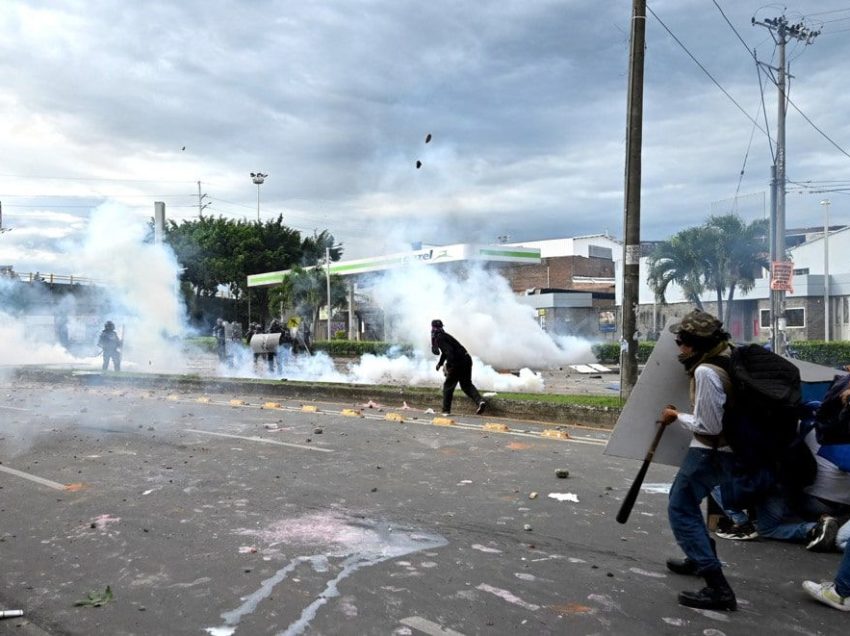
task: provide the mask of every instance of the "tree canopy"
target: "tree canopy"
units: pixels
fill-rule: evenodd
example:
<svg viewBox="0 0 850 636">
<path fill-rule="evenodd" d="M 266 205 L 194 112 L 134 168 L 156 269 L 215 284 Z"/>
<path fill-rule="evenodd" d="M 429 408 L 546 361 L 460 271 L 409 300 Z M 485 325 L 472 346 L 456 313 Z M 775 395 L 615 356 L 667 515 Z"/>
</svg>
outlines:
<svg viewBox="0 0 850 636">
<path fill-rule="evenodd" d="M 703 309 L 701 295 L 710 290 L 715 293 L 719 318 L 728 325 L 731 319 L 731 308 L 736 289 L 746 292 L 752 290 L 758 270 L 769 265 L 767 240 L 768 220 L 757 220 L 748 224 L 735 214 L 712 216 L 703 225 L 683 230 L 658 245 L 648 260 L 649 270 L 647 281 L 659 302 L 666 303 L 665 294 L 670 284 L 674 283 L 681 288 L 686 298 L 698 308 Z"/>
<path fill-rule="evenodd" d="M 325 249 L 331 247 L 331 260 L 338 260 L 342 254 L 342 246 L 336 246 L 333 236 L 325 229 L 303 239 L 300 232 L 284 225 L 282 214 L 275 219 L 263 222 L 229 219 L 221 217 L 204 216 L 179 222 L 169 221 L 166 227 L 165 240 L 172 248 L 183 269 L 181 276 L 182 283 L 190 285 L 196 296 L 215 296 L 221 286 L 226 286 L 234 297 L 242 298 L 250 293 L 258 307 L 268 307 L 268 293 L 266 289 L 247 289 L 247 277 L 252 274 L 289 269 L 304 265 L 313 265 L 325 259 Z"/>
</svg>

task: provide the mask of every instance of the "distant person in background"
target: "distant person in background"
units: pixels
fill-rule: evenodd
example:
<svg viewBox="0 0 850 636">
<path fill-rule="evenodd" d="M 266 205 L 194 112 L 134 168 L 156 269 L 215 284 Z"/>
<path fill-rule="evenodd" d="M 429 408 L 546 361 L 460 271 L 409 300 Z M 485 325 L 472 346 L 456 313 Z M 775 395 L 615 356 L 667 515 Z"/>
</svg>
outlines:
<svg viewBox="0 0 850 636">
<path fill-rule="evenodd" d="M 115 330 L 113 321 L 106 321 L 103 331 L 99 334 L 98 345 L 102 350 L 103 362 L 102 367 L 103 371 L 108 369 L 110 359 L 112 360 L 115 371 L 120 371 L 121 359 L 121 350 L 122 342 Z"/>
<path fill-rule="evenodd" d="M 226 337 L 225 324 L 222 318 L 218 318 L 212 330 L 212 334 L 216 340 L 216 348 L 218 357 L 220 362 L 226 362 Z"/>
<path fill-rule="evenodd" d="M 441 356 L 435 368 L 439 371 L 445 364 L 443 392 L 442 413 L 445 417 L 450 414 L 454 390 L 458 383 L 466 395 L 476 403 L 477 407 L 476 414 L 483 414 L 487 404 L 471 381 L 472 360 L 466 349 L 453 337 L 444 331 L 442 320 L 436 319 L 431 321 L 431 338 L 432 354 Z"/>
<path fill-rule="evenodd" d="M 249 327 L 245 338 L 246 344 L 251 348 L 251 341 L 254 335 L 263 333 L 262 324 L 256 323 L 249 323 Z M 261 354 L 253 351 L 253 358 L 255 370 L 256 370 L 256 366 Z"/>
<path fill-rule="evenodd" d="M 271 373 L 275 371 L 280 372 L 282 364 L 277 352 L 271 350 L 267 355 L 268 368 Z M 268 328 L 268 334 L 280 334 L 278 338 L 278 347 L 283 337 L 283 329 L 280 322 L 276 319 L 273 319 Z"/>
</svg>

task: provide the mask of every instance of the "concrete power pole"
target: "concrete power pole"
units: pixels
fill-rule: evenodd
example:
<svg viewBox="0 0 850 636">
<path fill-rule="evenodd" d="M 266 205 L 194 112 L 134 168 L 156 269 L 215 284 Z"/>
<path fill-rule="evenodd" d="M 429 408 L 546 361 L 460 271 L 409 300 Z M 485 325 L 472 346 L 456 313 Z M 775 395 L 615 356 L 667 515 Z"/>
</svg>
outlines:
<svg viewBox="0 0 850 636">
<path fill-rule="evenodd" d="M 201 181 L 197 181 L 198 189 L 198 198 L 199 218 L 201 218 L 203 210 L 209 206 L 209 203 L 203 203 L 203 199 L 209 196 L 205 193 L 202 194 L 201 187 Z"/>
<path fill-rule="evenodd" d="M 154 242 L 160 245 L 163 241 L 165 233 L 165 223 L 166 207 L 164 202 L 155 202 L 154 205 L 155 210 L 154 219 Z"/>
<path fill-rule="evenodd" d="M 637 358 L 638 346 L 636 317 L 639 298 L 639 268 L 641 251 L 640 234 L 642 122 L 646 9 L 646 0 L 633 0 L 627 108 L 626 152 L 625 169 L 622 323 L 620 379 L 620 396 L 624 401 L 628 398 L 637 380 Z"/>
<path fill-rule="evenodd" d="M 784 334 L 786 325 L 785 312 L 785 293 L 789 289 L 792 273 L 791 264 L 786 261 L 785 221 L 786 169 L 785 121 L 786 117 L 786 43 L 793 38 L 807 45 L 812 43 L 820 31 L 811 31 L 801 23 L 790 24 L 784 15 L 779 17 L 760 21 L 752 19 L 753 26 L 763 26 L 769 30 L 779 49 L 779 62 L 777 67 L 764 66 L 776 72 L 776 83 L 778 91 L 778 102 L 777 147 L 775 164 L 771 171 L 772 178 L 771 186 L 772 198 L 770 225 L 771 292 L 770 296 L 771 344 L 774 351 L 783 355 L 786 350 L 786 340 Z"/>
</svg>

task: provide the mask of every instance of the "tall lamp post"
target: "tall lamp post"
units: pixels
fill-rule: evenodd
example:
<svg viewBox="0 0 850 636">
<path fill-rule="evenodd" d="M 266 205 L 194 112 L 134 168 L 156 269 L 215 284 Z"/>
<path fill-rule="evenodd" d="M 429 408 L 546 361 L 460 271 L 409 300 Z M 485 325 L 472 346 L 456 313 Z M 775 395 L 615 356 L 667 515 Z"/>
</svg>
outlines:
<svg viewBox="0 0 850 636">
<path fill-rule="evenodd" d="M 331 249 L 341 246 L 337 245 L 332 245 L 330 246 L 326 246 L 325 255 L 326 279 L 327 305 L 327 338 L 329 342 L 332 338 L 331 327 L 331 317 L 332 313 L 331 308 L 331 281 L 330 276 L 331 254 Z"/>
<path fill-rule="evenodd" d="M 259 172 L 253 172 L 249 174 L 252 178 L 253 183 L 257 185 L 257 221 L 260 222 L 260 185 L 263 184 L 265 179 L 269 175 Z"/>
<path fill-rule="evenodd" d="M 829 261 L 828 248 L 829 226 L 829 209 L 831 201 L 826 199 L 819 202 L 825 209 L 824 232 L 824 322 L 825 336 L 824 338 L 827 343 L 830 339 L 830 313 L 829 298 L 830 294 L 829 279 Z"/>
</svg>

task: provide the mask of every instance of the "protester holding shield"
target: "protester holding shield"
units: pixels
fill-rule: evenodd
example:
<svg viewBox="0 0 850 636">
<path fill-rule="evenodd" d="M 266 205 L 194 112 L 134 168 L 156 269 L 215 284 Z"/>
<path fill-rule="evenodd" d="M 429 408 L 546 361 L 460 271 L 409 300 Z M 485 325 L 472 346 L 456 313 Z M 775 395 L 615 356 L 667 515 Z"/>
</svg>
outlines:
<svg viewBox="0 0 850 636">
<path fill-rule="evenodd" d="M 669 522 L 677 542 L 685 555 L 685 559 L 669 559 L 666 566 L 675 573 L 705 578 L 706 586 L 697 592 L 686 591 L 679 594 L 679 603 L 689 607 L 716 610 L 737 610 L 736 597 L 722 571 L 722 566 L 702 515 L 701 504 L 715 486 L 730 476 L 733 468 L 733 454 L 722 435 L 724 407 L 728 393 L 720 370 L 728 369 L 730 356 L 729 334 L 723 331 L 721 322 L 706 312 L 696 310 L 687 314 L 681 322 L 670 326 L 670 331 L 675 334 L 679 353 L 678 358 L 690 378 L 691 413 L 684 413 L 669 405 L 662 410 L 660 421 L 664 427 L 676 422 L 690 431 L 694 436 L 670 490 L 668 509 Z"/>
</svg>

